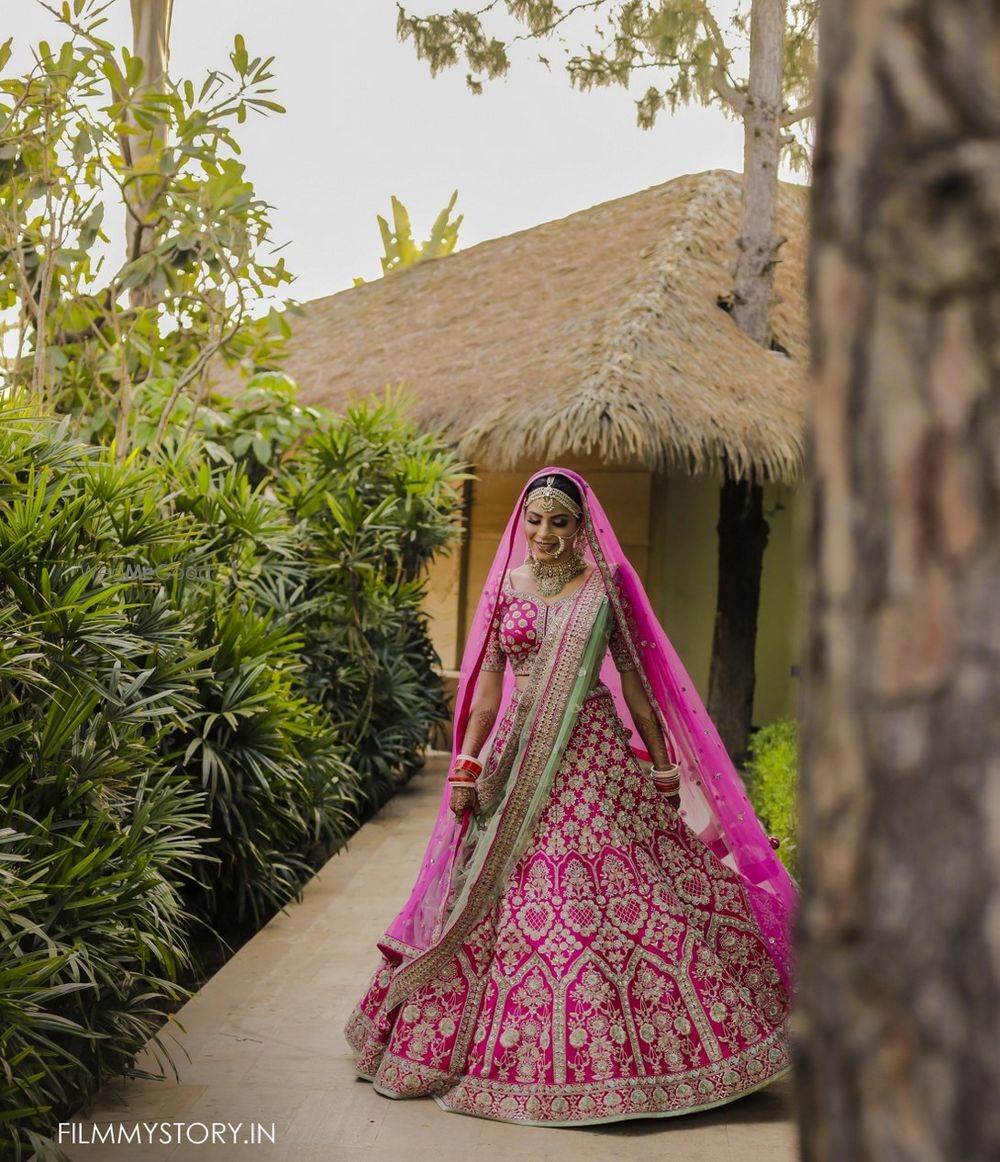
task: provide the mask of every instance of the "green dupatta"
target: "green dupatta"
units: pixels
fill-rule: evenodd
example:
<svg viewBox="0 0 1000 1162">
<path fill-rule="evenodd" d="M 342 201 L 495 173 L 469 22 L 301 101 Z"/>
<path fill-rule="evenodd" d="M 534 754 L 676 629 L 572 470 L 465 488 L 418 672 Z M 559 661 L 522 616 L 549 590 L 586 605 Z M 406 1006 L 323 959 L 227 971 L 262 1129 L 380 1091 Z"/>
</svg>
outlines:
<svg viewBox="0 0 1000 1162">
<path fill-rule="evenodd" d="M 558 632 L 547 634 L 533 665 L 528 684 L 519 699 L 514 721 L 505 745 L 489 751 L 479 783 L 482 794 L 479 827 L 468 829 L 456 867 L 458 871 L 441 918 L 439 935 L 431 947 L 397 971 L 385 1001 L 390 1009 L 441 973 L 497 898 L 534 832 L 581 707 L 601 666 L 607 646 L 611 611 L 598 569 L 593 572 L 571 601 Z"/>
</svg>

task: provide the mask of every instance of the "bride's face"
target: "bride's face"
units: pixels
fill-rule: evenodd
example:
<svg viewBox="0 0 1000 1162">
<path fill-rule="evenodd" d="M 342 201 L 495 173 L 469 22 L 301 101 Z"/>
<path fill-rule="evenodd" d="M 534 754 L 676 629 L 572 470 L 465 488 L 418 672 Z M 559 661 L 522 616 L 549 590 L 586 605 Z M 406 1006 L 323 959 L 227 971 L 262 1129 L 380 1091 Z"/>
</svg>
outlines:
<svg viewBox="0 0 1000 1162">
<path fill-rule="evenodd" d="M 569 556 L 572 540 L 580 526 L 580 520 L 558 505 L 550 512 L 542 511 L 539 507 L 532 505 L 526 508 L 523 523 L 526 538 L 530 549 L 537 560 L 541 563 L 553 563 L 564 560 Z"/>
</svg>

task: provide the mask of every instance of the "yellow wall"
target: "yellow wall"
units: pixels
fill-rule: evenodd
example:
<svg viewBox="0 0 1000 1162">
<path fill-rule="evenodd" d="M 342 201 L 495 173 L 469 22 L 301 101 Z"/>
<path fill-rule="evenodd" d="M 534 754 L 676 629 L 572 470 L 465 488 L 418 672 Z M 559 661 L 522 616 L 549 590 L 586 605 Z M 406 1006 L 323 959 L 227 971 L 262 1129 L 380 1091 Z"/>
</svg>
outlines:
<svg viewBox="0 0 1000 1162">
<path fill-rule="evenodd" d="M 651 519 L 651 553 L 648 591 L 655 611 L 703 699 L 707 698 L 709 667 L 714 620 L 717 572 L 716 537 L 718 484 L 707 479 L 659 474 L 654 477 Z"/>
<path fill-rule="evenodd" d="M 712 478 L 657 474 L 654 479 L 651 518 L 651 552 L 648 584 L 651 601 L 703 699 L 707 698 L 718 572 L 717 551 L 718 481 Z M 753 725 L 764 725 L 783 715 L 794 712 L 796 692 L 790 668 L 794 660 L 794 630 L 795 596 L 793 557 L 793 492 L 786 487 L 768 484 L 764 490 L 764 510 L 771 529 L 764 558 L 756 656 L 756 679 Z"/>
<path fill-rule="evenodd" d="M 422 607 L 428 615 L 432 642 L 441 660 L 442 667 L 446 670 L 456 669 L 460 659 L 461 637 L 459 621 L 462 545 L 456 542 L 448 555 L 435 558 L 429 566 L 427 593 Z"/>
</svg>

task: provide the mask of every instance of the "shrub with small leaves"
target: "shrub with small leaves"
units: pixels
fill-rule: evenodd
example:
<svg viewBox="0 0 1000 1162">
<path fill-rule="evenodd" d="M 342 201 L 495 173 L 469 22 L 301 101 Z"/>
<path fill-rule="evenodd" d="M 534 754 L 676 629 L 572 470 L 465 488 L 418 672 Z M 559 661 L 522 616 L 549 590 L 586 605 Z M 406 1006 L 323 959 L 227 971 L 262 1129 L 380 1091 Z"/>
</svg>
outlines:
<svg viewBox="0 0 1000 1162">
<path fill-rule="evenodd" d="M 753 807 L 768 832 L 781 840 L 778 853 L 789 872 L 795 875 L 797 867 L 797 798 L 799 759 L 798 726 L 794 719 L 783 718 L 753 733 L 750 742 L 751 757 L 746 769 L 749 780 L 749 794 Z"/>
</svg>

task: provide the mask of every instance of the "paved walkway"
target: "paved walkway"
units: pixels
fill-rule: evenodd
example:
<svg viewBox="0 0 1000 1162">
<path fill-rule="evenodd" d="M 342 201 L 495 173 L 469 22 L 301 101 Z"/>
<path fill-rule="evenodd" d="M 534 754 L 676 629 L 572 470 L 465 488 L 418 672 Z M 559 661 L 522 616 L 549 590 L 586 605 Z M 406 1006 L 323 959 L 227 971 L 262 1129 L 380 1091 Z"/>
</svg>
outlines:
<svg viewBox="0 0 1000 1162">
<path fill-rule="evenodd" d="M 174 1050 L 180 1081 L 140 1081 L 103 1089 L 86 1121 L 66 1129 L 63 1145 L 72 1162 L 209 1162 L 217 1157 L 263 1162 L 465 1162 L 484 1157 L 492 1162 L 611 1162 L 654 1158 L 659 1162 L 797 1162 L 788 1080 L 714 1111 L 672 1119 L 650 1119 L 574 1129 L 518 1127 L 447 1113 L 429 1099 L 390 1102 L 354 1076 L 350 1054 L 340 1032 L 376 961 L 374 943 L 410 888 L 435 812 L 443 765 L 434 759 L 307 887 L 304 902 L 279 916 L 238 952 L 179 1013 Z M 181 1123 L 168 1131 L 183 1144 L 156 1144 L 163 1129 L 151 1130 L 154 1144 L 95 1145 L 93 1136 L 153 1123 Z M 214 1123 L 243 1123 L 238 1144 L 194 1144 Z M 265 1126 L 264 1144 L 249 1144 L 253 1123 Z M 144 1062 L 155 1062 L 155 1052 L 146 1051 Z M 273 1123 L 274 1145 L 265 1144 Z"/>
</svg>

